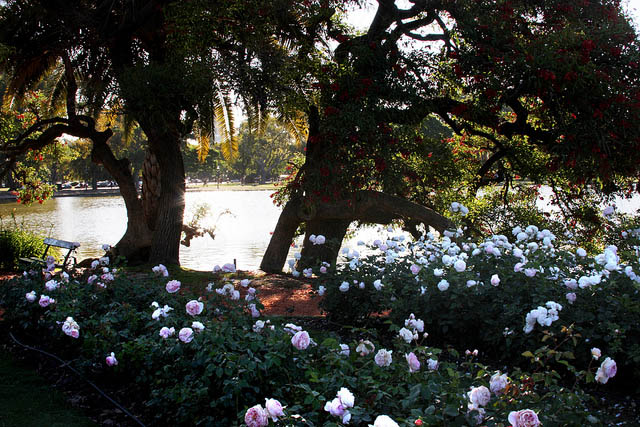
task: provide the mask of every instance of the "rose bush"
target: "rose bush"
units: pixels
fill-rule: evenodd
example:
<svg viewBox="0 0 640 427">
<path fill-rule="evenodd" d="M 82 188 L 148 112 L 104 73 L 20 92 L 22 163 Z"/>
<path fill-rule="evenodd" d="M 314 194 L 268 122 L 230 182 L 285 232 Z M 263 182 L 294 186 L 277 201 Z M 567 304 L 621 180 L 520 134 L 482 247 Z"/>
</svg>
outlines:
<svg viewBox="0 0 640 427">
<path fill-rule="evenodd" d="M 479 348 L 485 357 L 516 364 L 523 352 L 535 347 L 547 330 L 559 335 L 563 327 L 571 325 L 575 334 L 570 342 L 565 342 L 561 350 L 573 352 L 581 364 L 589 364 L 590 349 L 596 345 L 614 358 L 630 374 L 627 379 L 640 378 L 640 331 L 636 326 L 640 321 L 640 267 L 637 254 L 627 248 L 637 246 L 637 234 L 631 230 L 625 233 L 628 239 L 616 239 L 622 250 L 613 245 L 603 247 L 597 254 L 589 255 L 574 246 L 567 236 L 560 237 L 534 226 L 513 228 L 510 236 L 500 235 L 477 241 L 464 237 L 461 230 L 450 232 L 441 238 L 430 234 L 418 241 L 412 241 L 401 235 L 382 237 L 365 249 L 359 248 L 364 255 L 353 256 L 353 251 L 345 250 L 343 261 L 327 274 L 319 274 L 315 285 L 324 289 L 323 307 L 334 321 L 348 324 L 375 325 L 381 313 L 387 313 L 396 324 L 412 314 L 425 320 L 424 327 L 429 333 L 428 343 L 439 346 L 452 345 L 458 348 Z M 403 327 L 398 333 L 408 342 L 414 339 L 412 332 Z M 364 283 L 344 290 L 344 283 Z"/>
<path fill-rule="evenodd" d="M 236 279 L 215 276 L 212 286 L 182 286 L 180 292 L 166 293 L 164 275 L 133 278 L 110 267 L 114 279 L 104 287 L 86 281 L 96 270 L 72 275 L 51 293 L 56 302 L 44 308 L 25 296 L 32 291 L 42 293 L 48 280 L 39 272 L 28 273 L 0 286 L 0 304 L 6 309 L 4 325 L 32 345 L 57 353 L 94 381 L 137 402 L 137 409 L 149 423 L 180 425 L 266 425 L 275 419 L 286 425 L 348 423 L 355 425 L 394 423 L 405 426 L 418 420 L 426 425 L 495 425 L 508 423 L 509 414 L 529 407 L 545 425 L 585 425 L 590 421 L 605 422 L 606 416 L 580 387 L 568 388 L 552 375 L 533 375 L 517 368 L 507 369 L 508 375 L 477 361 L 473 351 L 466 355 L 449 346 L 445 351 L 429 344 L 429 319 L 414 315 L 373 330 L 358 328 L 341 335 L 276 319 L 253 318 L 249 304 L 260 310 L 259 289 L 251 292 Z M 197 323 L 187 310 L 168 310 L 195 301 L 203 304 Z M 81 332 L 74 340 L 58 327 Z M 407 342 L 398 332 L 403 327 L 412 335 Z M 602 369 L 610 377 L 614 368 L 609 361 Z M 241 292 L 241 298 L 234 298 L 234 292 Z M 604 346 L 602 355 L 611 356 Z M 503 288 L 507 277 L 501 274 Z M 104 274 L 103 266 L 95 266 Z"/>
</svg>

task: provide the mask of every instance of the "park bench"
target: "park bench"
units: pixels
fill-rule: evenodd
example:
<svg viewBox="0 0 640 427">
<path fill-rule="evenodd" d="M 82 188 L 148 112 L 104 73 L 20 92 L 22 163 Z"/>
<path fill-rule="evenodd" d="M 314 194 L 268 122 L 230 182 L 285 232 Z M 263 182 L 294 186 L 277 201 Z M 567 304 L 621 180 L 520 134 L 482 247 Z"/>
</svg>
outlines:
<svg viewBox="0 0 640 427">
<path fill-rule="evenodd" d="M 78 243 L 50 238 L 45 238 L 43 242 L 46 246 L 45 250 L 41 257 L 36 257 L 20 258 L 20 261 L 30 265 L 37 264 L 41 264 L 46 265 L 46 259 L 50 247 L 55 247 L 68 250 L 61 265 L 57 263 L 54 265 L 63 269 L 67 269 L 67 264 L 73 260 L 73 265 L 75 266 L 77 262 L 76 257 L 71 255 L 79 245 Z"/>
</svg>

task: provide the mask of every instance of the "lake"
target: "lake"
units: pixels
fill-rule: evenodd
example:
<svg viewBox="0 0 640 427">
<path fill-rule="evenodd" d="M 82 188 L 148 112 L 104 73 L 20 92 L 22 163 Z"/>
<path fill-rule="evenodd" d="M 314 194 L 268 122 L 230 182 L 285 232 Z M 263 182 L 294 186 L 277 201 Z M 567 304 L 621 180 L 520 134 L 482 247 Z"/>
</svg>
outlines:
<svg viewBox="0 0 640 427">
<path fill-rule="evenodd" d="M 192 239 L 190 247 L 180 246 L 181 266 L 198 270 L 211 270 L 214 266 L 235 261 L 240 270 L 254 270 L 258 268 L 282 209 L 271 203 L 270 191 L 188 191 L 185 196 L 186 201 L 185 222 L 189 222 L 196 208 L 206 203 L 211 209 L 202 225 L 216 225 L 216 237 L 214 241 L 208 236 Z M 43 236 L 80 242 L 81 246 L 78 250 L 78 260 L 99 257 L 104 253 L 100 247 L 104 244 L 115 245 L 126 229 L 126 212 L 122 198 L 118 196 L 104 197 L 61 197 L 48 200 L 43 205 L 35 204 L 29 207 L 12 203 L 0 203 L 0 218 L 5 226 L 12 221 L 11 214 L 15 213 L 16 221 L 28 229 L 40 232 Z M 378 237 L 378 227 L 368 227 L 359 231 L 350 239 L 344 242 L 344 246 L 354 247 L 359 239 L 369 242 Z M 636 194 L 631 200 L 616 200 L 618 210 L 629 213 L 635 212 L 640 206 L 640 199 Z M 539 200 L 539 205 L 548 205 L 549 191 L 543 187 L 541 194 L 545 200 Z M 297 249 L 292 248 L 290 258 Z"/>
<path fill-rule="evenodd" d="M 210 213 L 201 224 L 206 225 L 216 225 L 216 237 L 213 241 L 208 235 L 192 239 L 190 247 L 181 246 L 181 264 L 185 267 L 200 270 L 211 270 L 216 263 L 220 265 L 236 260 L 238 268 L 244 270 L 254 270 L 258 268 L 263 254 L 269 242 L 270 236 L 277 222 L 281 209 L 273 204 L 269 196 L 273 191 L 204 191 L 186 193 L 185 198 L 186 205 L 185 222 L 190 220 L 196 207 L 205 204 L 210 205 Z M 62 197 L 51 199 L 41 205 L 35 204 L 28 207 L 14 203 L 0 203 L 0 217 L 5 225 L 12 222 L 11 213 L 15 213 L 16 221 L 28 229 L 37 231 L 46 236 L 82 243 L 78 251 L 78 260 L 102 255 L 101 245 L 106 244 L 115 245 L 126 229 L 126 210 L 122 198 L 118 196 L 105 197 Z"/>
</svg>

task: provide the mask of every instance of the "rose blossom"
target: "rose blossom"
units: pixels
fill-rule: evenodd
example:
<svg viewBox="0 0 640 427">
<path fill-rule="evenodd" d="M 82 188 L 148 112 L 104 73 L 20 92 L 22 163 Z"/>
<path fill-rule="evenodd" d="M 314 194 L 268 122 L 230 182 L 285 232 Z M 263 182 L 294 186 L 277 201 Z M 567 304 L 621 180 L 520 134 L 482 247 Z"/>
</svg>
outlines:
<svg viewBox="0 0 640 427">
<path fill-rule="evenodd" d="M 380 349 L 377 353 L 374 358 L 376 364 L 381 367 L 387 367 L 391 365 L 392 361 L 392 351 L 389 351 L 385 349 Z"/>
<path fill-rule="evenodd" d="M 180 281 L 176 280 L 170 280 L 166 285 L 166 291 L 169 293 L 173 293 L 177 292 L 180 288 L 181 284 Z"/>
<path fill-rule="evenodd" d="M 39 300 L 39 305 L 42 307 L 46 307 L 51 304 L 55 303 L 55 299 L 51 298 L 50 297 L 42 294 Z"/>
<path fill-rule="evenodd" d="M 340 344 L 340 349 L 339 354 L 343 355 L 348 357 L 350 354 L 350 347 L 346 344 Z"/>
<path fill-rule="evenodd" d="M 345 408 L 350 408 L 354 406 L 355 402 L 355 398 L 353 394 L 347 388 L 343 387 L 341 387 L 339 391 L 337 393 L 337 397 Z"/>
<path fill-rule="evenodd" d="M 467 394 L 470 401 L 475 407 L 485 406 L 489 403 L 491 395 L 489 389 L 484 386 L 478 386 L 480 387 L 475 387 L 470 390 Z"/>
<path fill-rule="evenodd" d="M 109 356 L 106 357 L 106 364 L 111 367 L 111 366 L 115 366 L 118 365 L 118 362 L 115 356 L 115 352 L 111 352 Z"/>
<path fill-rule="evenodd" d="M 274 399 L 265 399 L 265 407 L 268 417 L 271 417 L 274 422 L 277 422 L 279 417 L 284 415 L 283 409 L 281 404 L 278 400 Z"/>
<path fill-rule="evenodd" d="M 55 280 L 51 279 L 53 280 L 50 280 L 45 283 L 45 288 L 50 292 L 55 290 L 59 287 L 59 283 Z"/>
<path fill-rule="evenodd" d="M 162 338 L 166 339 L 171 336 L 175 333 L 175 329 L 174 327 L 168 328 L 169 327 L 164 327 L 160 330 L 159 334 Z"/>
<path fill-rule="evenodd" d="M 512 425 L 512 427 L 536 427 L 540 425 L 537 415 L 535 412 L 529 409 L 525 409 L 518 411 L 513 411 L 509 413 L 508 420 Z"/>
<path fill-rule="evenodd" d="M 491 285 L 496 286 L 498 286 L 500 282 L 500 278 L 499 278 L 498 274 L 493 274 L 490 280 Z"/>
<path fill-rule="evenodd" d="M 360 356 L 365 356 L 375 351 L 375 346 L 371 341 L 367 340 L 360 340 L 359 344 L 358 345 L 355 350 L 356 352 L 360 354 Z"/>
<path fill-rule="evenodd" d="M 204 308 L 204 304 L 203 303 L 196 300 L 190 300 L 186 305 L 186 311 L 188 315 L 195 316 L 201 314 Z"/>
<path fill-rule="evenodd" d="M 409 372 L 412 373 L 419 371 L 421 366 L 419 361 L 416 355 L 412 352 L 408 353 L 410 354 L 405 354 L 405 357 L 409 366 Z"/>
<path fill-rule="evenodd" d="M 299 350 L 304 350 L 309 346 L 310 342 L 310 338 L 308 332 L 304 331 L 299 331 L 291 338 L 291 342 L 293 346 L 297 348 Z"/>
<path fill-rule="evenodd" d="M 567 301 L 571 304 L 576 301 L 577 297 L 576 293 L 570 292 L 571 293 L 567 293 L 566 296 Z"/>
<path fill-rule="evenodd" d="M 80 328 L 77 322 L 76 323 L 72 317 L 67 317 L 65 321 L 62 325 L 62 329 L 65 334 L 72 337 L 77 339 L 79 336 L 79 330 Z"/>
<path fill-rule="evenodd" d="M 591 349 L 591 353 L 594 359 L 597 360 L 601 357 L 601 351 L 599 348 L 595 347 Z"/>
<path fill-rule="evenodd" d="M 427 362 L 428 368 L 433 371 L 438 369 L 439 365 L 438 361 L 435 359 L 428 359 Z"/>
<path fill-rule="evenodd" d="M 465 271 L 466 268 L 466 264 L 464 260 L 460 259 L 454 263 L 454 268 L 457 272 L 461 272 Z"/>
<path fill-rule="evenodd" d="M 406 343 L 410 343 L 412 342 L 414 338 L 414 334 L 409 329 L 402 327 L 399 331 L 399 335 Z"/>
<path fill-rule="evenodd" d="M 336 397 L 331 401 L 327 401 L 323 409 L 328 412 L 333 416 L 340 417 L 343 424 L 347 424 L 351 420 L 351 415 L 349 411 L 345 409 L 345 407 L 342 403 L 338 397 Z"/>
<path fill-rule="evenodd" d="M 616 375 L 617 371 L 617 366 L 615 361 L 608 356 L 602 363 L 598 369 L 596 373 L 596 381 L 601 383 L 606 384 L 610 378 Z"/>
<path fill-rule="evenodd" d="M 499 395 L 503 393 L 506 388 L 508 381 L 507 374 L 501 374 L 499 371 L 493 375 L 490 379 L 490 389 L 494 394 Z"/>
<path fill-rule="evenodd" d="M 190 343 L 193 339 L 193 337 L 194 333 L 192 329 L 188 327 L 184 327 L 186 328 L 182 328 L 179 332 L 179 338 L 182 342 L 186 343 Z"/>
<path fill-rule="evenodd" d="M 35 301 L 37 297 L 35 291 L 31 291 L 25 295 L 25 297 L 29 302 L 33 302 Z"/>
<path fill-rule="evenodd" d="M 253 318 L 261 317 L 260 316 L 260 311 L 256 308 L 256 304 L 249 304 L 248 307 L 250 311 Z"/>
<path fill-rule="evenodd" d="M 263 409 L 261 405 L 255 405 L 247 410 L 244 420 L 248 427 L 263 427 L 267 426 L 269 421 L 267 412 Z"/>
<path fill-rule="evenodd" d="M 373 426 L 374 427 L 399 427 L 399 425 L 388 416 L 386 415 L 379 415 L 375 420 Z"/>
<path fill-rule="evenodd" d="M 341 417 L 343 424 L 347 424 L 351 419 L 351 415 L 347 408 L 353 407 L 355 403 L 355 398 L 353 394 L 346 388 L 342 387 L 338 392 L 336 397 L 331 401 L 327 401 L 324 407 L 324 410 L 330 413 L 332 416 Z"/>
</svg>

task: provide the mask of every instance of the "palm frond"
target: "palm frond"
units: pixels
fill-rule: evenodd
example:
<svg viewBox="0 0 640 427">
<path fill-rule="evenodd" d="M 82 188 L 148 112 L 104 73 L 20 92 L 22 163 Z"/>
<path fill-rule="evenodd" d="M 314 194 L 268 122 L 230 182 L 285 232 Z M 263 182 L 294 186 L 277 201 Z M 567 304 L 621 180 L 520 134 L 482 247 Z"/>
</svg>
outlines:
<svg viewBox="0 0 640 427">
<path fill-rule="evenodd" d="M 308 136 L 308 124 L 304 113 L 300 111 L 292 111 L 288 112 L 279 112 L 276 118 L 278 122 L 282 124 L 292 137 L 298 146 L 305 144 Z"/>
<path fill-rule="evenodd" d="M 265 131 L 267 122 L 267 118 L 264 112 L 259 103 L 245 102 L 246 106 L 247 118 L 250 133 L 259 136 L 263 135 Z"/>
<path fill-rule="evenodd" d="M 205 128 L 209 127 L 205 125 L 202 120 L 199 120 L 194 123 L 194 133 L 196 138 L 197 144 L 197 153 L 199 162 L 204 163 L 208 155 L 210 148 L 211 135 L 210 131 Z"/>
<path fill-rule="evenodd" d="M 52 54 L 46 54 L 35 57 L 23 59 L 22 61 L 15 61 L 12 65 L 7 87 L 2 99 L 3 107 L 8 108 L 19 102 L 21 95 L 29 89 L 35 87 L 48 72 L 56 65 L 57 57 Z"/>
<path fill-rule="evenodd" d="M 213 117 L 216 129 L 220 138 L 221 152 L 223 157 L 227 160 L 232 160 L 238 157 L 238 140 L 234 125 L 234 116 L 230 99 L 228 93 L 218 88 L 213 107 Z"/>
<path fill-rule="evenodd" d="M 47 79 L 47 87 L 45 91 L 47 95 L 47 108 L 49 116 L 59 116 L 63 115 L 66 109 L 67 83 L 65 76 L 65 72 L 63 66 L 56 66 L 51 71 Z"/>
</svg>

